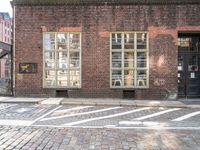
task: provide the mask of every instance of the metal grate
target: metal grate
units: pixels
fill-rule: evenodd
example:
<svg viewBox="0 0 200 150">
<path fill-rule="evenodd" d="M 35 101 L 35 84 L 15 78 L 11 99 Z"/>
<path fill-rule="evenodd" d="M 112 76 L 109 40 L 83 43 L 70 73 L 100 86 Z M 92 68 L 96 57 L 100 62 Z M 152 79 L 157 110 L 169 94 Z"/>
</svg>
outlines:
<svg viewBox="0 0 200 150">
<path fill-rule="evenodd" d="M 56 97 L 68 97 L 68 90 L 56 90 Z"/>
<path fill-rule="evenodd" d="M 123 93 L 123 98 L 126 99 L 134 99 L 135 97 L 135 90 L 124 90 Z"/>
</svg>

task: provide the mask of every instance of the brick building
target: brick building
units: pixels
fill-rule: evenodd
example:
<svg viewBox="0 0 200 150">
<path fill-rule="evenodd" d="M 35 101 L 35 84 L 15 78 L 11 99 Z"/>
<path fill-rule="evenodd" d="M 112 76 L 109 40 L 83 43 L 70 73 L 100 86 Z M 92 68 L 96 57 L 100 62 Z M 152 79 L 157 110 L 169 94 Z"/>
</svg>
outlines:
<svg viewBox="0 0 200 150">
<path fill-rule="evenodd" d="M 11 54 L 10 56 L 12 41 L 12 19 L 9 14 L 8 12 L 0 12 L 0 94 L 11 94 L 11 91 L 6 89 L 10 89 L 11 71 Z"/>
<path fill-rule="evenodd" d="M 12 20 L 9 14 L 10 13 L 4 12 L 0 12 L 0 41 L 11 45 L 12 43 Z"/>
<path fill-rule="evenodd" d="M 86 97 L 104 97 L 121 98 L 144 99 L 177 99 L 178 96 L 183 97 L 200 97 L 200 0 L 139 0 L 67 0 L 34 0 L 30 1 L 24 0 L 13 0 L 15 18 L 15 96 L 51 96 Z"/>
</svg>

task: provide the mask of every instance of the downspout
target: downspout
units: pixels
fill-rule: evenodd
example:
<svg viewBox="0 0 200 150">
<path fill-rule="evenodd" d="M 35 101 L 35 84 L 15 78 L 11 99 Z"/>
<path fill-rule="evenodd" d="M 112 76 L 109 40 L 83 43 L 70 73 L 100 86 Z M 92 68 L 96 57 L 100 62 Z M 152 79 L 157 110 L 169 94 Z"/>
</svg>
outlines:
<svg viewBox="0 0 200 150">
<path fill-rule="evenodd" d="M 11 95 L 14 96 L 15 94 L 15 90 L 14 92 L 15 86 L 15 60 L 14 62 L 15 58 L 15 8 L 14 3 L 12 0 L 10 3 L 12 7 L 12 11 L 13 9 L 12 14 L 13 12 L 12 21 L 12 36 L 11 51 Z"/>
</svg>

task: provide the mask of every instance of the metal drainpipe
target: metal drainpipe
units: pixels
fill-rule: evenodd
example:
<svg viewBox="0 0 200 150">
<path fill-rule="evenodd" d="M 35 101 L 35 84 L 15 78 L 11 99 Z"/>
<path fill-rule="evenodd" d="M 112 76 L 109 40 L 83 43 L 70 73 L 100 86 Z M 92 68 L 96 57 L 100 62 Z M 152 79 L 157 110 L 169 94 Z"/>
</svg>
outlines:
<svg viewBox="0 0 200 150">
<path fill-rule="evenodd" d="M 14 81 L 15 83 L 14 76 L 15 72 L 14 67 L 14 57 L 15 43 L 15 8 L 12 0 L 10 3 L 12 7 L 13 12 L 12 10 L 13 15 L 12 18 L 12 36 L 11 51 L 11 94 L 12 96 L 16 95 L 14 93 L 14 85 L 15 87 Z"/>
</svg>

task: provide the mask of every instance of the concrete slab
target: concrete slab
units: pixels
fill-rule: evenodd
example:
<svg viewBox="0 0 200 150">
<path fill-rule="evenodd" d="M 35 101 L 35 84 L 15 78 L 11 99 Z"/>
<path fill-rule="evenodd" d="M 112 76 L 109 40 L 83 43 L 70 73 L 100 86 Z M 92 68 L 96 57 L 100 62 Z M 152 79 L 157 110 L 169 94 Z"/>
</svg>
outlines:
<svg viewBox="0 0 200 150">
<path fill-rule="evenodd" d="M 5 100 L 13 99 L 13 97 L 0 97 L 0 102 L 7 101 Z"/>
<path fill-rule="evenodd" d="M 0 102 L 9 103 L 39 103 L 44 100 L 47 98 L 22 98 L 16 97 L 18 98 L 14 97 L 0 97 Z"/>
<path fill-rule="evenodd" d="M 200 105 L 187 105 L 182 102 L 177 100 L 178 101 L 167 101 L 147 100 L 134 100 L 116 99 L 92 99 L 70 98 L 64 98 L 61 102 L 61 104 L 66 104 L 83 105 L 104 105 L 121 106 L 127 106 L 144 107 L 170 107 L 174 108 L 179 107 L 183 108 L 194 107 L 200 107 Z"/>
<path fill-rule="evenodd" d="M 59 105 L 63 99 L 64 98 L 50 98 L 46 99 L 40 102 L 40 104 L 54 105 Z"/>
<path fill-rule="evenodd" d="M 178 101 L 174 101 L 168 100 L 170 101 L 163 100 L 157 101 L 159 100 L 133 100 L 123 99 L 95 98 L 91 99 L 93 98 L 38 98 L 12 97 L 0 97 L 0 102 L 9 103 L 33 103 L 44 104 L 57 105 L 61 104 L 70 105 L 96 105 L 121 106 L 125 106 L 144 107 L 170 107 L 177 108 L 175 107 L 188 108 L 200 108 L 200 104 L 198 99 L 198 104 L 196 99 L 193 103 L 192 100 L 189 104 L 184 101 L 176 100 Z"/>
</svg>

